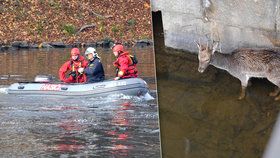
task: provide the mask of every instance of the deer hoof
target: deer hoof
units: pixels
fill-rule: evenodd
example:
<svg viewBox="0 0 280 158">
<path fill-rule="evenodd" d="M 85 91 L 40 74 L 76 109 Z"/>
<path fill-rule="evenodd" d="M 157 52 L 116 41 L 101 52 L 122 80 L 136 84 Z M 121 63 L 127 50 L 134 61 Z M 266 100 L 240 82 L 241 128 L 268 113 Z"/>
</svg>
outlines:
<svg viewBox="0 0 280 158">
<path fill-rule="evenodd" d="M 274 97 L 277 96 L 278 93 L 274 92 L 269 93 L 269 97 L 270 96 Z"/>
<path fill-rule="evenodd" d="M 280 95 L 276 97 L 273 99 L 276 101 L 280 100 Z"/>
<path fill-rule="evenodd" d="M 239 95 L 238 100 L 240 100 L 244 99 L 245 96 L 240 96 Z"/>
</svg>

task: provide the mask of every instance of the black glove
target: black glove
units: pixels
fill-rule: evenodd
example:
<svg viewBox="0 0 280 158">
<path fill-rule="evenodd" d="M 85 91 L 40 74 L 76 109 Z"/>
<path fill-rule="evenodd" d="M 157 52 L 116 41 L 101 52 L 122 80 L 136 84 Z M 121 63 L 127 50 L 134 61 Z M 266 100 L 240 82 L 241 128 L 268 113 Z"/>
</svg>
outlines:
<svg viewBox="0 0 280 158">
<path fill-rule="evenodd" d="M 116 68 L 115 72 L 116 74 L 116 78 L 118 76 L 119 68 Z"/>
<path fill-rule="evenodd" d="M 77 75 L 75 71 L 71 71 L 69 75 L 73 77 L 74 78 L 76 78 Z"/>
</svg>

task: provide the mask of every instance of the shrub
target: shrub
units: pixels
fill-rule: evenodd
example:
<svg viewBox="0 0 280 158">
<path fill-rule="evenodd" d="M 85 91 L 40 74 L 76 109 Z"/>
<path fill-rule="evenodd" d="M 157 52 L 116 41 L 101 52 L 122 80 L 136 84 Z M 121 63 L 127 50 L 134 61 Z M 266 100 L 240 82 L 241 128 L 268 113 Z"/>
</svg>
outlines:
<svg viewBox="0 0 280 158">
<path fill-rule="evenodd" d="M 134 27 L 136 23 L 136 20 L 134 19 L 129 19 L 127 22 L 127 23 L 129 27 Z"/>
<path fill-rule="evenodd" d="M 74 25 L 70 24 L 66 24 L 62 26 L 62 31 L 67 34 L 70 35 L 74 35 L 76 33 L 76 29 Z"/>
<path fill-rule="evenodd" d="M 119 28 L 119 26 L 117 25 L 113 25 L 111 29 L 111 31 L 115 34 L 120 31 Z"/>
</svg>

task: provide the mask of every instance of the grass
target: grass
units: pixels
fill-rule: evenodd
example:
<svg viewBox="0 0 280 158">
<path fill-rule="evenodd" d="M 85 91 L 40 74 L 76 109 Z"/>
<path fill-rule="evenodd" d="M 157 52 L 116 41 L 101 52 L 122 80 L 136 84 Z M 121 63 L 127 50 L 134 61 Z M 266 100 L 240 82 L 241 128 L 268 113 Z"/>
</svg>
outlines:
<svg viewBox="0 0 280 158">
<path fill-rule="evenodd" d="M 66 34 L 70 35 L 70 36 L 75 34 L 76 33 L 76 29 L 74 25 L 72 24 L 64 24 L 62 27 L 62 31 Z"/>
<path fill-rule="evenodd" d="M 36 28 L 35 29 L 38 34 L 41 35 L 42 35 L 44 28 L 44 22 L 43 21 L 39 21 L 38 23 L 37 21 Z"/>
<path fill-rule="evenodd" d="M 60 2 L 58 2 L 54 0 L 50 0 L 49 2 L 49 6 L 55 9 L 60 9 L 61 7 L 61 6 Z"/>
<path fill-rule="evenodd" d="M 134 27 L 136 24 L 136 20 L 134 19 L 129 19 L 127 22 L 128 26 L 130 27 Z"/>
<path fill-rule="evenodd" d="M 120 29 L 118 25 L 113 25 L 111 29 L 111 30 L 114 34 L 115 36 L 120 30 Z"/>
</svg>

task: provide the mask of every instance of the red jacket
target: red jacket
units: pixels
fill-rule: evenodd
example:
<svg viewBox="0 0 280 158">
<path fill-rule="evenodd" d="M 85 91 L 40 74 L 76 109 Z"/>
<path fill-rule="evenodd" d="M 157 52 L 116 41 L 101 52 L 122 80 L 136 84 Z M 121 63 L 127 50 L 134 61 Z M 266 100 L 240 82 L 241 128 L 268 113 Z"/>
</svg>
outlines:
<svg viewBox="0 0 280 158">
<path fill-rule="evenodd" d="M 75 61 L 71 59 L 63 64 L 59 70 L 59 77 L 61 81 L 68 83 L 84 83 L 86 80 L 86 75 L 84 74 L 85 73 L 81 74 L 78 72 L 78 68 L 83 67 L 81 68 L 85 68 L 86 67 L 88 63 L 87 62 L 83 56 L 79 56 L 79 59 L 76 61 Z M 72 71 L 76 74 L 76 77 L 73 77 L 71 74 L 67 79 L 67 75 Z M 67 73 L 68 71 L 69 73 Z"/>
<path fill-rule="evenodd" d="M 138 72 L 136 66 L 136 64 L 133 64 L 133 62 L 128 52 L 123 52 L 125 53 L 121 53 L 113 64 L 114 64 L 114 66 L 118 68 L 118 72 L 117 76 L 121 78 L 129 78 L 138 77 Z"/>
</svg>

